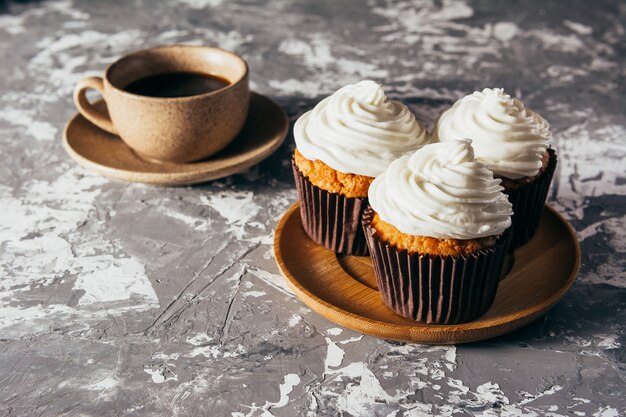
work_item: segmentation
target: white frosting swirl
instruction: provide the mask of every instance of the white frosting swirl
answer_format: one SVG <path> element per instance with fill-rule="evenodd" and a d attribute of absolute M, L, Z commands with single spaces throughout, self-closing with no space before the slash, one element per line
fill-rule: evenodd
<path fill-rule="evenodd" d="M 481 92 L 475 92 L 457 101 L 452 107 L 442 114 L 437 124 L 436 132 L 432 135 L 443 141 L 465 138 L 471 138 L 477 159 L 487 165 L 497 176 L 515 179 L 535 176 L 542 166 L 542 159 L 552 136 L 549 130 L 549 123 L 540 116 L 526 108 L 520 100 L 512 98 L 501 89 L 485 89 Z"/>
<path fill-rule="evenodd" d="M 387 98 L 382 87 L 374 81 L 365 80 L 344 87 L 320 102 L 316 107 L 299 118 L 294 127 L 294 135 L 297 148 L 304 157 L 311 160 L 320 160 L 339 172 L 375 177 L 382 173 L 392 161 L 426 143 L 429 138 L 428 133 L 417 121 L 409 109 L 399 101 L 392 101 Z"/>
<path fill-rule="evenodd" d="M 493 173 L 482 164 L 474 159 L 474 153 L 469 139 L 430 144 L 425 146 L 411 155 L 407 155 L 393 162 L 384 173 L 375 179 L 369 189 L 369 202 L 382 220 L 394 226 L 403 233 L 418 236 L 428 236 L 441 239 L 460 239 L 465 240 L 497 235 L 501 233 L 511 225 L 512 207 L 507 198 L 502 192 L 501 180 L 493 178 Z"/>

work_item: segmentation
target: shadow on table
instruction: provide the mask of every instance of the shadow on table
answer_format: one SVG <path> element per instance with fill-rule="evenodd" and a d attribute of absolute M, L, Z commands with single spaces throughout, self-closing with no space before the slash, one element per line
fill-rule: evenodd
<path fill-rule="evenodd" d="M 0 0 L 0 14 L 4 14 L 12 12 L 11 7 L 13 5 L 27 4 L 34 3 L 39 3 L 42 1 L 40 0 Z"/>
<path fill-rule="evenodd" d="M 618 288 L 613 286 L 598 284 L 575 283 L 569 293 L 551 310 L 545 315 L 526 326 L 509 334 L 488 340 L 459 346 L 465 349 L 481 349 L 500 346 L 577 351 L 600 348 L 604 350 L 613 351 L 616 356 L 620 356 L 621 349 L 626 343 L 626 336 L 617 331 L 623 327 L 623 313 L 626 309 L 626 288 Z"/>

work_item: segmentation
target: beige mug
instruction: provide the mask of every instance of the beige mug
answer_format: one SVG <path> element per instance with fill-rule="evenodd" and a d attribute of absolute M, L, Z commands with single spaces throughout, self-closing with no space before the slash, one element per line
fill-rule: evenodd
<path fill-rule="evenodd" d="M 80 113 L 96 126 L 118 136 L 142 158 L 153 161 L 171 163 L 183 163 L 203 159 L 220 151 L 234 139 L 243 127 L 247 115 L 250 97 L 248 67 L 244 59 L 234 53 L 217 48 L 188 45 L 173 45 L 157 47 L 139 51 L 126 55 L 107 67 L 103 77 L 88 77 L 80 81 L 74 91 L 74 102 Z M 148 77 L 168 73 L 195 73 L 218 77 L 227 82 L 224 87 L 199 94 L 179 97 L 157 97 L 132 93 L 124 89 L 134 82 Z M 87 100 L 86 93 L 88 89 L 99 90 L 106 104 L 109 113 L 100 111 Z"/>

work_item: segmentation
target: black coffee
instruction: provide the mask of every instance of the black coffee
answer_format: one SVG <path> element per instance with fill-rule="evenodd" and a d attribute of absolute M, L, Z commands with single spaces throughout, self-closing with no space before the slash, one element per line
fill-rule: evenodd
<path fill-rule="evenodd" d="M 125 87 L 124 90 L 131 93 L 145 96 L 156 97 L 183 97 L 201 94 L 217 90 L 228 85 L 228 81 L 220 77 L 203 73 L 187 72 L 172 72 L 153 75 L 142 78 L 132 82 Z"/>

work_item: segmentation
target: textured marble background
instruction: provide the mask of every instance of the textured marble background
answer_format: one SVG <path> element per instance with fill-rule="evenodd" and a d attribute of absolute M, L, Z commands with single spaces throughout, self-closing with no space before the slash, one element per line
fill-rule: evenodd
<path fill-rule="evenodd" d="M 175 1 L 82 1 L 0 2 L 0 416 L 116 415 L 245 416 L 378 416 L 537 415 L 613 417 L 626 414 L 626 35 L 626 3 L 617 1 L 366 1 L 265 1 L 181 0 Z M 294 145 L 291 136 L 276 154 L 247 172 L 197 187 L 163 188 L 109 181 L 77 167 L 61 148 L 61 133 L 66 120 L 75 112 L 70 95 L 76 82 L 86 75 L 97 75 L 120 54 L 147 46 L 178 42 L 216 45 L 239 52 L 250 62 L 253 89 L 276 99 L 293 119 L 342 85 L 367 77 L 384 82 L 390 95 L 408 102 L 421 119 L 430 124 L 448 101 L 485 86 L 503 86 L 551 121 L 560 163 L 549 199 L 574 225 L 583 247 L 582 269 L 572 291 L 549 314 L 516 333 L 481 343 L 445 348 L 387 342 L 342 329 L 316 315 L 295 298 L 282 281 L 272 256 L 273 227 L 296 196 L 287 161 Z"/>

